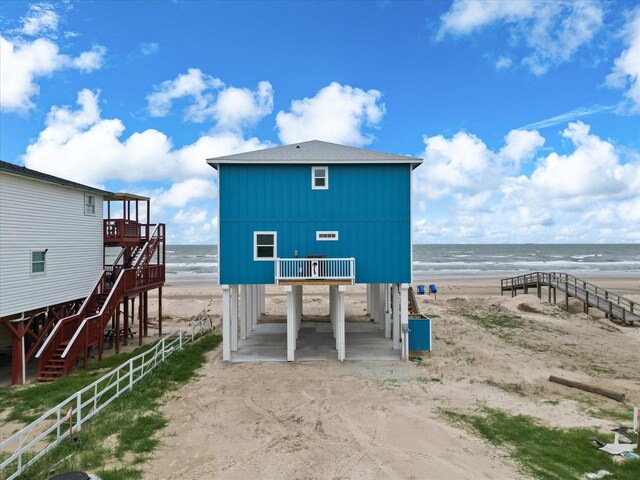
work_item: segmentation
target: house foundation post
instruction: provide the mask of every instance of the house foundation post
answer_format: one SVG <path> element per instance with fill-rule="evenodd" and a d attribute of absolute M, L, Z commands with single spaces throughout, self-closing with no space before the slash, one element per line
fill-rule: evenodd
<path fill-rule="evenodd" d="M 336 290 L 337 292 L 336 286 L 329 286 L 330 319 L 332 328 L 333 338 L 336 339 L 336 313 L 335 315 L 336 310 L 335 306 L 336 300 Z"/>
<path fill-rule="evenodd" d="M 115 352 L 116 354 L 120 352 L 120 305 L 118 304 L 115 314 L 115 325 L 114 330 Z"/>
<path fill-rule="evenodd" d="M 366 284 L 366 300 L 367 304 L 366 309 L 367 314 L 371 315 L 372 311 L 371 306 L 371 286 L 370 284 Z"/>
<path fill-rule="evenodd" d="M 258 285 L 253 285 L 252 292 L 253 296 L 252 300 L 253 316 L 253 327 L 257 326 L 259 317 L 260 317 L 259 308 L 259 298 Z"/>
<path fill-rule="evenodd" d="M 391 319 L 391 290 L 389 284 L 384 284 L 385 296 L 385 338 L 389 339 L 392 335 L 391 328 L 392 328 Z"/>
<path fill-rule="evenodd" d="M 129 301 L 128 297 L 124 297 L 123 306 L 123 315 L 124 325 L 123 345 L 126 346 L 128 342 L 129 320 Z M 119 331 L 118 334 L 119 336 Z"/>
<path fill-rule="evenodd" d="M 346 337 L 345 318 L 345 298 L 346 286 L 340 285 L 337 290 L 337 313 L 338 335 L 337 333 L 338 341 L 338 345 L 337 349 L 338 353 L 338 360 L 344 361 L 346 357 L 346 348 L 345 341 Z"/>
<path fill-rule="evenodd" d="M 379 320 L 379 328 L 381 331 L 385 331 L 385 284 L 377 284 L 377 317 Z"/>
<path fill-rule="evenodd" d="M 294 361 L 295 357 L 296 340 L 295 323 L 295 296 L 292 286 L 285 286 L 284 290 L 287 296 L 287 361 Z"/>
<path fill-rule="evenodd" d="M 247 340 L 247 285 L 239 285 L 239 311 L 240 333 L 240 340 Z"/>
<path fill-rule="evenodd" d="M 301 327 L 302 312 L 303 304 L 303 286 L 296 286 L 296 324 L 297 322 L 296 329 L 296 340 L 299 336 L 299 332 Z"/>
<path fill-rule="evenodd" d="M 229 285 L 222 285 L 222 291 L 223 303 L 222 307 L 223 313 L 223 361 L 231 361 L 231 313 L 230 308 L 231 304 L 230 299 L 230 290 Z"/>
<path fill-rule="evenodd" d="M 404 361 L 409 359 L 409 339 L 408 316 L 408 291 L 409 285 L 403 283 L 400 287 L 400 311 L 401 323 L 402 345 L 402 353 L 401 357 Z"/>
<path fill-rule="evenodd" d="M 139 346 L 142 346 L 143 340 L 143 297 L 142 293 L 139 294 L 138 311 L 138 340 Z"/>
<path fill-rule="evenodd" d="M 261 285 L 261 312 L 259 313 L 264 314 L 266 311 L 266 285 Z"/>
<path fill-rule="evenodd" d="M 24 325 L 22 320 L 14 322 L 9 322 L 5 324 L 11 332 L 11 354 L 12 358 L 11 369 L 11 382 L 13 385 L 25 383 L 25 371 L 24 338 Z"/>
<path fill-rule="evenodd" d="M 231 344 L 231 351 L 235 352 L 238 351 L 238 285 L 231 285 L 229 289 L 230 293 L 230 322 Z"/>
<path fill-rule="evenodd" d="M 401 348 L 400 307 L 400 301 L 399 284 L 392 284 L 392 306 L 393 328 L 393 348 L 396 350 L 400 350 Z"/>
<path fill-rule="evenodd" d="M 162 287 L 160 287 L 158 291 L 158 336 L 161 337 L 162 335 Z"/>
<path fill-rule="evenodd" d="M 143 292 L 144 306 L 144 336 L 147 337 L 148 335 L 148 291 Z"/>

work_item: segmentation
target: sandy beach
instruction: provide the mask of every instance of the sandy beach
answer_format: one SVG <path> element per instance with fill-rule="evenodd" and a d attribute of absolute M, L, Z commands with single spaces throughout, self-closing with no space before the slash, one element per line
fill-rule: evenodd
<path fill-rule="evenodd" d="M 438 279 L 438 297 L 418 296 L 421 310 L 433 319 L 433 352 L 419 365 L 409 361 L 224 364 L 219 349 L 212 353 L 199 378 L 168 397 L 163 410 L 170 422 L 162 434 L 162 445 L 146 468 L 145 478 L 169 479 L 224 478 L 236 479 L 253 478 L 361 479 L 380 478 L 505 479 L 526 478 L 504 452 L 445 420 L 441 411 L 472 412 L 483 406 L 530 415 L 554 427 L 594 427 L 605 431 L 617 425 L 597 412 L 619 406 L 613 400 L 548 382 L 549 375 L 558 375 L 626 393 L 628 404 L 640 404 L 640 328 L 619 327 L 595 313 L 585 315 L 578 301 L 572 301 L 569 313 L 532 295 L 499 296 L 499 279 Z M 218 286 L 193 283 L 166 286 L 164 292 L 163 309 L 166 329 L 182 324 L 204 309 L 219 323 L 221 294 Z M 471 318 L 500 314 L 519 316 L 525 325 L 515 339 L 484 328 Z M 640 302 L 640 280 L 628 277 L 599 277 L 590 280 Z M 327 315 L 327 289 L 306 289 L 304 315 Z M 360 316 L 367 303 L 363 286 L 348 288 L 347 316 Z M 285 298 L 281 288 L 267 287 L 267 314 L 285 315 Z"/>

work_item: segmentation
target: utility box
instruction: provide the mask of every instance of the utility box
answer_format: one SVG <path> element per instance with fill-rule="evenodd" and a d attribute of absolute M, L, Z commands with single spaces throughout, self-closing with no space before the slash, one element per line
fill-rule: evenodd
<path fill-rule="evenodd" d="M 409 315 L 409 351 L 431 351 L 432 338 L 431 329 L 431 320 L 428 318 L 420 316 L 413 316 Z"/>

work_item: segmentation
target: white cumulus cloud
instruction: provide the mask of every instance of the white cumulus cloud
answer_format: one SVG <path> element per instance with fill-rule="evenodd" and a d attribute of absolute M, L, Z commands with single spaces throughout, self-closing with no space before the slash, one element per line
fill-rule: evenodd
<path fill-rule="evenodd" d="M 258 87 L 255 91 L 245 88 L 226 86 L 222 80 L 203 73 L 200 69 L 190 68 L 186 73 L 178 75 L 175 79 L 165 81 L 153 88 L 155 91 L 147 96 L 148 110 L 152 116 L 161 117 L 168 115 L 175 100 L 187 98 L 191 101 L 184 113 L 186 120 L 201 123 L 208 120 L 215 120 L 219 130 L 237 130 L 254 125 L 273 110 L 273 89 L 270 83 L 266 81 L 259 82 Z"/>
<path fill-rule="evenodd" d="M 374 127 L 379 125 L 385 112 L 385 105 L 380 101 L 382 94 L 377 90 L 364 90 L 333 82 L 316 93 L 314 97 L 291 101 L 290 112 L 280 111 L 277 115 L 276 120 L 280 139 L 283 143 L 287 144 L 314 139 L 357 146 L 361 146 L 371 143 L 375 137 L 363 132 L 364 127 Z"/>
<path fill-rule="evenodd" d="M 627 47 L 615 61 L 613 71 L 607 78 L 607 83 L 613 87 L 626 89 L 625 95 L 630 102 L 630 110 L 633 112 L 640 112 L 640 6 L 632 12 L 629 20 L 624 29 L 624 36 Z"/>
<path fill-rule="evenodd" d="M 211 177 L 214 170 L 204 162 L 206 158 L 264 148 L 269 145 L 254 138 L 246 139 L 239 134 L 229 132 L 205 134 L 191 144 L 176 149 L 169 138 L 163 132 L 153 129 L 133 133 L 124 139 L 125 125 L 120 119 L 102 119 L 98 102 L 99 93 L 84 89 L 78 93 L 77 108 L 53 106 L 46 119 L 46 126 L 29 146 L 22 158 L 27 167 L 87 184 L 98 185 L 110 180 L 122 180 L 128 182 L 136 182 L 150 180 L 169 180 L 178 181 L 193 177 Z"/>
<path fill-rule="evenodd" d="M 546 0 L 455 0 L 450 8 L 441 18 L 441 25 L 437 37 L 440 41 L 447 36 L 464 36 L 493 24 L 501 23 L 510 27 L 511 44 L 515 51 L 524 43 L 530 52 L 520 60 L 536 75 L 542 75 L 550 68 L 570 60 L 579 48 L 589 43 L 602 26 L 605 12 L 598 1 Z M 503 56 L 496 64 L 497 69 L 510 67 L 512 61 Z"/>
<path fill-rule="evenodd" d="M 497 187 L 503 176 L 518 170 L 522 162 L 530 160 L 538 149 L 544 144 L 544 140 L 537 131 L 512 130 L 505 138 L 505 146 L 498 152 L 491 151 L 481 139 L 474 135 L 459 131 L 450 140 L 441 135 L 424 137 L 425 149 L 423 156 L 424 160 L 423 166 L 416 172 L 416 191 L 423 191 L 428 198 L 435 199 L 456 192 L 472 196 Z M 488 196 L 475 197 L 474 205 L 479 206 L 479 200 L 488 201 Z"/>
<path fill-rule="evenodd" d="M 10 39 L 0 36 L 0 110 L 24 113 L 35 106 L 31 98 L 39 94 L 38 78 L 49 76 L 58 70 L 69 68 L 77 69 L 83 72 L 88 72 L 101 68 L 106 49 L 101 46 L 95 46 L 90 50 L 82 53 L 75 57 L 60 53 L 57 44 L 48 39 L 40 38 L 30 42 L 17 39 Z"/>
<path fill-rule="evenodd" d="M 414 171 L 413 186 L 415 210 L 414 229 L 415 241 L 481 242 L 614 242 L 637 241 L 640 234 L 640 152 L 618 146 L 591 132 L 588 124 L 579 121 L 569 123 L 561 134 L 568 144 L 568 153 L 552 151 L 540 156 L 545 140 L 537 131 L 513 130 L 506 135 L 504 145 L 498 149 L 489 148 L 480 137 L 461 131 L 449 138 L 439 135 L 425 138 L 424 163 Z"/>
<path fill-rule="evenodd" d="M 45 34 L 55 34 L 57 31 L 60 18 L 54 6 L 48 3 L 36 3 L 38 4 L 31 5 L 27 14 L 21 18 L 22 24 L 20 32 L 26 35 L 33 36 Z"/>

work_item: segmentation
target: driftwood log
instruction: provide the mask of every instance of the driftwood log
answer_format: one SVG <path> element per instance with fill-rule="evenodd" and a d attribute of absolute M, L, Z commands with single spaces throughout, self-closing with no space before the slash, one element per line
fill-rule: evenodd
<path fill-rule="evenodd" d="M 602 388 L 566 379 L 552 375 L 549 377 L 549 381 L 593 393 L 621 402 L 625 402 L 625 394 Z"/>

